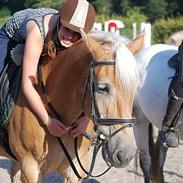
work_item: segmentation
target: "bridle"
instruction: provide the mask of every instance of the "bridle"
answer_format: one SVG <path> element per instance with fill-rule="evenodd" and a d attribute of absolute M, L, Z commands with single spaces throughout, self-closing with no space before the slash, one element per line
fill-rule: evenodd
<path fill-rule="evenodd" d="M 91 114 L 94 124 L 94 128 L 97 135 L 96 141 L 94 147 L 92 160 L 89 171 L 86 171 L 81 162 L 78 154 L 77 147 L 77 138 L 74 139 L 74 143 L 75 153 L 76 157 L 81 168 L 87 175 L 84 179 L 88 179 L 90 177 L 98 177 L 106 173 L 111 167 L 112 166 L 108 164 L 109 168 L 105 171 L 97 176 L 93 176 L 92 173 L 97 155 L 101 147 L 106 145 L 106 144 L 112 137 L 125 128 L 129 127 L 133 127 L 133 125 L 136 121 L 137 120 L 133 117 L 129 118 L 101 118 L 99 112 L 96 102 L 95 95 L 95 68 L 99 66 L 114 66 L 116 62 L 110 61 L 99 61 L 93 60 L 90 65 L 88 74 L 82 94 L 82 99 L 81 103 L 83 108 L 83 104 L 87 87 L 89 87 L 91 99 Z M 49 107 L 54 115 L 61 121 L 61 117 L 52 105 L 48 98 L 45 87 L 42 77 L 42 68 L 41 64 L 39 64 L 38 69 L 38 80 L 44 96 L 46 100 Z M 62 139 L 57 137 L 57 139 L 65 154 L 75 174 L 78 178 L 79 179 L 83 179 L 78 172 L 72 160 L 72 159 L 63 142 Z M 122 125 L 120 124 L 125 124 L 127 125 L 121 127 L 111 134 L 107 136 L 101 129 L 100 126 L 105 125 L 105 126 L 116 125 Z"/>
<path fill-rule="evenodd" d="M 99 112 L 96 102 L 95 95 L 95 82 L 96 84 L 95 77 L 95 68 L 101 66 L 114 66 L 115 64 L 115 62 L 113 61 L 99 61 L 93 60 L 91 63 L 89 70 L 89 79 L 86 80 L 86 83 L 89 83 L 89 87 L 91 98 L 91 112 L 95 128 L 96 128 L 101 125 L 118 125 L 126 123 L 129 124 L 134 124 L 136 120 L 134 117 L 128 118 L 101 118 Z M 83 96 L 85 95 L 86 89 L 86 88 L 84 88 Z M 84 97 L 82 97 L 82 105 L 83 103 Z M 87 84 L 84 86 L 87 87 Z"/>

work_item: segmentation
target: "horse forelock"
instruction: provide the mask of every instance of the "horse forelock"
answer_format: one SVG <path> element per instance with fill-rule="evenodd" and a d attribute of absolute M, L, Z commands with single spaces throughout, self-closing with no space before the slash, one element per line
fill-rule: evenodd
<path fill-rule="evenodd" d="M 137 69 L 135 57 L 133 55 L 127 47 L 126 45 L 120 42 L 114 42 L 116 43 L 112 46 L 116 49 L 116 59 L 115 57 L 116 63 L 116 77 L 118 82 L 120 86 L 126 94 L 133 96 L 139 82 L 139 78 Z"/>
<path fill-rule="evenodd" d="M 129 43 L 129 39 L 120 35 L 114 34 L 114 33 L 98 31 L 95 31 L 90 33 L 90 34 L 94 39 L 98 39 L 103 41 L 106 42 L 111 42 L 112 44 L 112 52 L 116 53 L 116 58 L 113 59 L 116 61 L 116 75 L 119 86 L 128 94 L 130 94 L 133 96 L 139 82 L 138 71 L 137 73 L 136 62 L 135 58 L 133 55 L 129 50 L 126 45 Z"/>
<path fill-rule="evenodd" d="M 123 43 L 127 44 L 131 41 L 129 39 L 125 37 L 114 33 L 101 31 L 91 31 L 89 35 L 94 38 L 94 39 L 99 40 L 106 42 L 110 42 L 113 43 L 117 41 L 123 42 Z"/>

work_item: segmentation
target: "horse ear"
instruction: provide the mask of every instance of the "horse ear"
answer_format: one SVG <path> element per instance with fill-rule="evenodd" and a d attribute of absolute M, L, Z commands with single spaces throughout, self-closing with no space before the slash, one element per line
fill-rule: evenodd
<path fill-rule="evenodd" d="M 86 44 L 87 44 L 88 40 L 87 41 L 87 36 L 83 29 L 80 29 L 80 32 L 82 37 Z"/>
<path fill-rule="evenodd" d="M 144 46 L 144 41 L 145 33 L 143 33 L 139 35 L 128 45 L 128 49 L 134 54 L 135 54 L 140 51 L 140 48 L 141 50 Z"/>
<path fill-rule="evenodd" d="M 86 44 L 86 45 L 90 52 L 93 56 L 93 57 L 97 59 L 99 55 L 99 54 L 103 53 L 104 50 L 99 43 L 96 42 L 93 38 L 89 36 L 81 29 L 80 28 L 81 35 Z"/>

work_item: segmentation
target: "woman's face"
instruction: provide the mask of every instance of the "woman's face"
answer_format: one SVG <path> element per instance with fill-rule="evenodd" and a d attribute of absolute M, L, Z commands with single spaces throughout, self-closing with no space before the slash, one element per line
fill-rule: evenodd
<path fill-rule="evenodd" d="M 73 45 L 74 43 L 75 42 L 81 38 L 81 35 L 78 33 L 71 30 L 66 27 L 65 27 L 62 25 L 61 25 L 59 30 L 58 33 L 58 37 L 60 41 L 61 45 L 67 48 Z"/>

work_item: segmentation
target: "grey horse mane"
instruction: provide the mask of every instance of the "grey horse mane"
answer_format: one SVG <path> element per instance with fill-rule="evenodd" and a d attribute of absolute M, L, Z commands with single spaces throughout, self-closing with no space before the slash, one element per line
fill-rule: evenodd
<path fill-rule="evenodd" d="M 101 31 L 93 31 L 88 34 L 95 39 L 99 39 L 107 42 L 115 43 L 117 40 L 125 44 L 129 44 L 130 42 L 130 41 L 127 37 L 119 35 L 114 33 Z"/>

